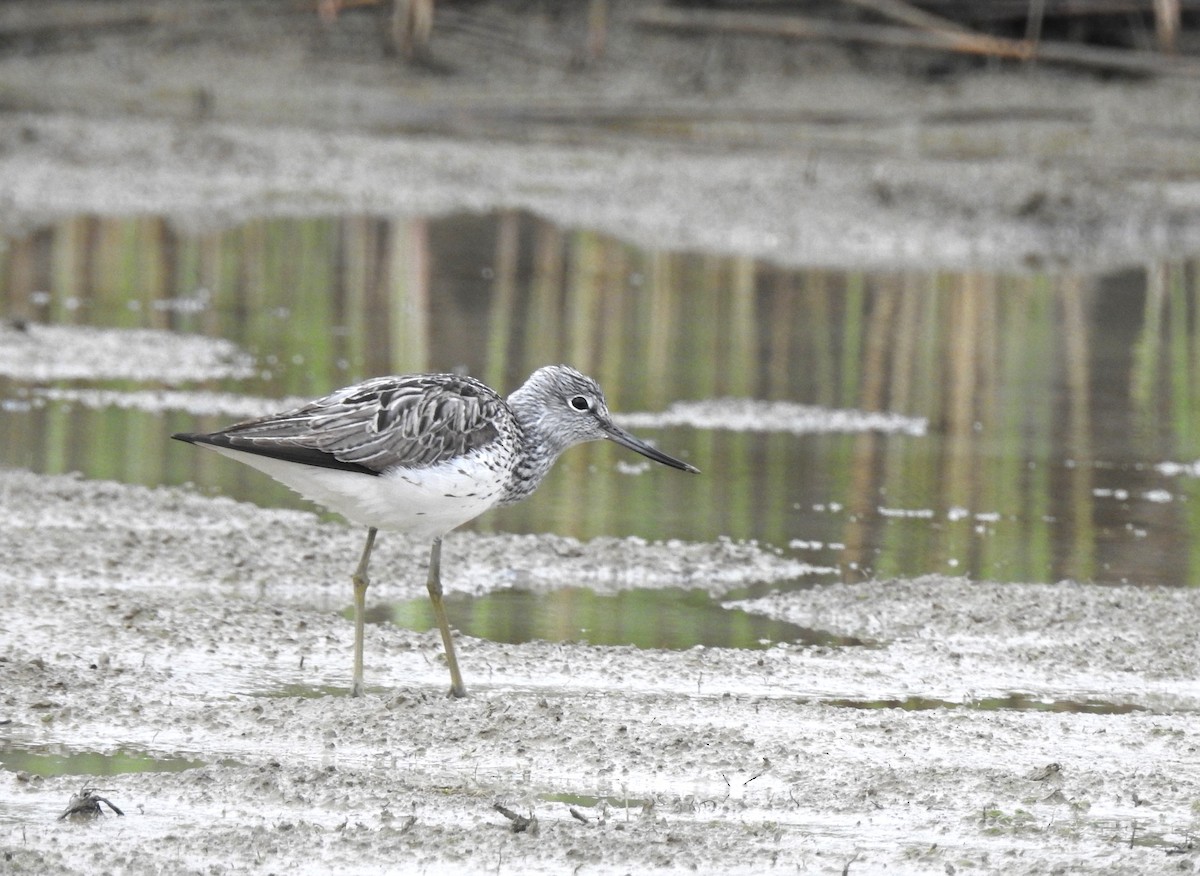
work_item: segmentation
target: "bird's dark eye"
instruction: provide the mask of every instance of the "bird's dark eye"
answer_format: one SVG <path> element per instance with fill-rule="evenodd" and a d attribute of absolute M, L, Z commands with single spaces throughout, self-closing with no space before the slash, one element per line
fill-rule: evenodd
<path fill-rule="evenodd" d="M 569 400 L 569 404 L 573 410 L 581 412 L 587 411 L 591 409 L 591 403 L 589 399 L 582 395 L 576 395 Z"/>

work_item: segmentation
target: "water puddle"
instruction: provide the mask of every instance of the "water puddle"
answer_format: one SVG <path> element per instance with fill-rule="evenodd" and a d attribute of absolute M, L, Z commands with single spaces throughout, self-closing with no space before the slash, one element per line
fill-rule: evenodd
<path fill-rule="evenodd" d="M 451 625 L 466 635 L 514 645 L 532 641 L 587 643 L 593 645 L 628 645 L 649 649 L 686 650 L 697 646 L 748 649 L 764 649 L 780 643 L 827 646 L 862 646 L 868 643 L 862 639 L 834 634 L 727 607 L 703 591 L 672 588 L 627 590 L 613 595 L 600 595 L 583 587 L 546 591 L 502 589 L 478 597 L 451 594 L 444 598 Z M 371 607 L 366 618 L 375 623 L 392 622 L 404 628 L 427 632 L 436 625 L 429 599 L 421 598 Z"/>
<path fill-rule="evenodd" d="M 44 745 L 0 742 L 0 769 L 46 777 L 73 776 L 107 776 L 131 773 L 158 772 L 177 772 L 205 766 L 206 762 L 182 757 L 162 757 L 131 749 L 120 749 L 106 753 L 76 749 L 56 744 Z"/>
<path fill-rule="evenodd" d="M 837 698 L 820 700 L 824 705 L 865 710 L 896 709 L 911 711 L 946 709 L 968 709 L 988 711 L 1004 710 L 1107 715 L 1123 715 L 1138 712 L 1149 712 L 1150 708 L 1130 703 L 1114 703 L 1102 700 L 1089 699 L 1079 700 L 1041 700 L 1022 694 L 1014 693 L 1003 697 L 990 697 L 958 702 L 916 696 L 900 699 L 865 700 L 861 699 Z"/>
<path fill-rule="evenodd" d="M 604 811 L 613 813 L 618 812 L 637 813 L 649 806 L 653 805 L 653 801 L 648 799 L 608 795 L 604 796 L 597 796 L 567 793 L 540 795 L 539 799 L 547 803 L 558 803 L 573 809 L 586 809 L 590 810 L 600 808 Z"/>
<path fill-rule="evenodd" d="M 286 684 L 281 686 L 258 692 L 253 695 L 274 698 L 321 699 L 327 697 L 345 697 L 350 695 L 351 690 L 349 686 Z"/>

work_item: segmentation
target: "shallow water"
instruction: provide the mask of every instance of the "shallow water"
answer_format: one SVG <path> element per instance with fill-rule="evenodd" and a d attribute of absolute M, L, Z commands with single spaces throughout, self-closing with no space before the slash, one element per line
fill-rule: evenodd
<path fill-rule="evenodd" d="M 280 399 L 318 394 L 365 376 L 389 372 L 464 369 L 507 391 L 541 363 L 566 360 L 599 378 L 615 411 L 629 413 L 637 431 L 704 470 L 698 479 L 650 466 L 613 446 L 577 448 L 565 456 L 534 499 L 471 523 L 480 530 L 709 540 L 721 535 L 767 543 L 829 570 L 811 581 L 947 573 L 982 579 L 1185 585 L 1200 583 L 1195 507 L 1200 439 L 1194 375 L 1200 374 L 1195 263 L 1157 264 L 1110 275 L 883 273 L 781 268 L 746 258 L 645 250 L 590 232 L 564 229 L 527 214 L 505 214 L 394 221 L 361 217 L 256 221 L 220 232 L 185 235 L 161 220 L 79 217 L 5 242 L 0 257 L 0 297 L 7 323 L 0 345 L 36 340 L 40 324 L 157 329 L 230 341 L 253 360 L 249 369 L 214 352 L 222 367 L 181 346 L 167 375 L 135 338 L 87 358 L 85 373 L 30 371 L 0 356 L 1 464 L 149 484 L 195 483 L 201 490 L 267 504 L 305 506 L 283 488 L 236 465 L 167 440 L 171 431 L 216 428 L 239 417 L 207 410 L 199 391 Z M 805 411 L 709 405 L 700 426 L 662 425 L 695 420 L 654 416 L 674 404 L 728 398 L 801 403 Z M 183 411 L 178 396 L 124 408 L 122 399 L 164 388 L 198 401 Z M 906 415 L 908 426 L 894 429 L 864 418 L 865 411 Z M 81 345 L 57 340 L 50 359 L 71 359 Z"/>
<path fill-rule="evenodd" d="M 1075 700 L 1046 700 L 1015 693 L 1004 697 L 991 697 L 963 702 L 954 702 L 924 697 L 909 697 L 905 699 L 870 700 L 830 699 L 821 702 L 826 705 L 848 708 L 869 710 L 884 709 L 901 709 L 907 711 L 962 708 L 987 711 L 1002 710 L 1113 715 L 1120 715 L 1149 710 L 1145 707 L 1131 703 L 1116 703 L 1093 699 Z"/>
<path fill-rule="evenodd" d="M 142 752 L 126 749 L 109 752 L 78 750 L 66 746 L 53 744 L 28 744 L 6 741 L 0 744 L 0 769 L 16 771 L 38 776 L 104 776 L 144 772 L 178 772 L 204 765 L 205 761 L 171 756 L 157 756 Z"/>
<path fill-rule="evenodd" d="M 447 613 L 454 628 L 467 635 L 514 644 L 536 641 L 571 641 L 596 645 L 632 645 L 637 647 L 682 650 L 698 646 L 761 649 L 780 643 L 828 646 L 859 646 L 867 643 L 856 637 L 840 636 L 724 606 L 721 602 L 703 591 L 674 588 L 641 588 L 604 596 L 584 588 L 572 587 L 546 592 L 506 588 L 475 597 L 450 593 L 445 600 Z M 389 620 L 405 628 L 423 631 L 437 628 L 430 601 L 424 597 L 403 602 L 377 605 L 368 615 L 368 621 L 381 622 Z"/>

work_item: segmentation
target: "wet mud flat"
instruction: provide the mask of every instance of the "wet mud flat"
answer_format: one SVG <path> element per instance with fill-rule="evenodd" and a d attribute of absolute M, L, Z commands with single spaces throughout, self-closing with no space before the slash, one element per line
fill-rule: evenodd
<path fill-rule="evenodd" d="M 539 642 L 511 646 L 465 637 L 459 644 L 471 697 L 449 700 L 437 636 L 372 624 L 367 635 L 367 697 L 346 697 L 352 637 L 347 576 L 361 533 L 303 512 L 262 509 L 192 492 L 0 471 L 0 588 L 6 608 L 0 648 L 0 840 L 7 872 L 484 872 L 844 872 L 1191 872 L 1200 861 L 1192 842 L 1200 791 L 1195 734 L 1200 595 L 1184 590 L 986 584 L 939 577 L 823 586 L 739 602 L 748 609 L 862 639 L 864 646 L 661 651 Z M 755 545 L 614 543 L 462 533 L 448 538 L 443 569 L 448 589 L 486 590 L 508 570 L 571 563 L 645 570 L 646 581 L 693 587 L 706 566 L 742 569 L 714 591 L 790 573 L 778 555 Z M 381 543 L 372 600 L 421 594 L 424 547 L 394 536 Z M 86 821 L 56 820 L 84 784 L 123 810 Z M 621 587 L 627 572 L 595 575 L 597 588 Z"/>

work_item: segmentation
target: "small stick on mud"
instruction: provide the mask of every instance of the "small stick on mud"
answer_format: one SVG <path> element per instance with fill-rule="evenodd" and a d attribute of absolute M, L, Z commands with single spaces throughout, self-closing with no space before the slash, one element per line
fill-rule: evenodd
<path fill-rule="evenodd" d="M 1190 832 L 1184 834 L 1184 840 L 1180 843 L 1174 845 L 1166 850 L 1166 855 L 1174 855 L 1187 854 L 1195 849 L 1196 845 Z"/>
<path fill-rule="evenodd" d="M 511 810 L 499 803 L 495 803 L 493 808 L 505 817 L 510 820 L 512 832 L 517 833 L 528 832 L 537 833 L 537 818 L 531 813 L 528 817 L 519 814 Z"/>
<path fill-rule="evenodd" d="M 68 806 L 58 817 L 60 821 L 68 818 L 77 819 L 89 819 L 103 815 L 103 810 L 100 804 L 104 802 L 117 816 L 124 816 L 123 811 L 106 798 L 99 795 L 96 789 L 84 786 L 81 791 L 70 798 Z"/>

